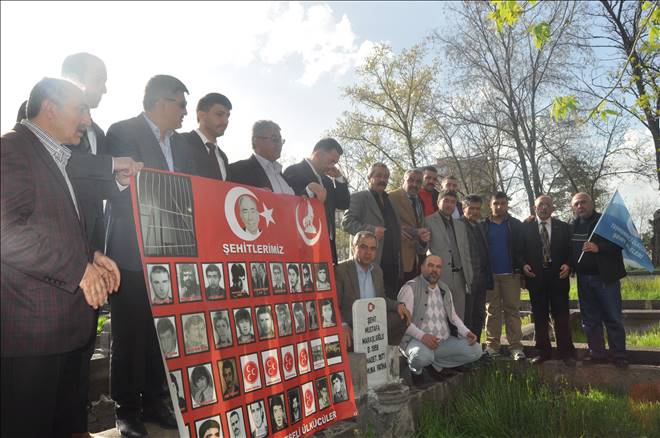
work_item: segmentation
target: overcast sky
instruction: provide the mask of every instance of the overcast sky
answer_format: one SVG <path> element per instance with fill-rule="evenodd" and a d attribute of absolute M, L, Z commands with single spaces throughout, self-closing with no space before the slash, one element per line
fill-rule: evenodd
<path fill-rule="evenodd" d="M 209 92 L 222 92 L 232 101 L 233 109 L 227 133 L 219 142 L 232 162 L 250 156 L 251 125 L 258 119 L 271 119 L 280 124 L 286 142 L 282 161 L 290 163 L 308 155 L 315 142 L 333 128 L 342 111 L 348 109 L 348 102 L 341 96 L 341 88 L 355 81 L 353 71 L 377 42 L 389 42 L 397 51 L 417 43 L 433 29 L 445 25 L 448 4 L 441 2 L 235 2 L 1 2 L 1 130 L 6 133 L 13 126 L 17 109 L 35 83 L 43 76 L 59 76 L 62 60 L 70 54 L 86 50 L 102 58 L 108 69 L 108 92 L 92 115 L 96 122 L 105 130 L 113 123 L 140 114 L 144 85 L 154 74 L 170 74 L 182 80 L 189 87 L 188 115 L 184 120 L 182 132 L 196 128 L 194 109 L 199 98 Z M 625 199 L 655 192 L 643 185 L 621 188 Z"/>

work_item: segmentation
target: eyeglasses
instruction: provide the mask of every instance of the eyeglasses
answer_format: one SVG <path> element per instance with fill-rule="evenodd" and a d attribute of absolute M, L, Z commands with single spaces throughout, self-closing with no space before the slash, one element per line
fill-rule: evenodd
<path fill-rule="evenodd" d="M 180 102 L 173 98 L 171 98 L 165 97 L 164 99 L 175 103 L 182 109 L 186 109 L 187 105 L 187 101 L 184 100 Z"/>
<path fill-rule="evenodd" d="M 286 140 L 278 136 L 269 136 L 271 137 L 263 136 L 256 136 L 254 137 L 260 139 L 264 140 L 268 140 L 273 143 L 277 144 L 281 144 L 283 145 L 286 141 Z"/>

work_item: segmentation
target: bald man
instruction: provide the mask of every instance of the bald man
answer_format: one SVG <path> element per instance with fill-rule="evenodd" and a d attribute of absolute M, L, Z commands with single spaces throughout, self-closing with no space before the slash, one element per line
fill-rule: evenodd
<path fill-rule="evenodd" d="M 429 255 L 421 265 L 421 274 L 408 282 L 402 287 L 397 297 L 398 301 L 403 303 L 412 315 L 412 322 L 408 327 L 401 342 L 400 347 L 407 359 L 414 383 L 418 385 L 424 382 L 423 373 L 425 368 L 435 380 L 442 380 L 441 371 L 445 368 L 455 368 L 478 360 L 483 353 L 476 337 L 464 324 L 457 314 L 453 303 L 452 294 L 447 285 L 440 280 L 443 269 L 443 260 L 440 256 Z"/>
<path fill-rule="evenodd" d="M 611 357 L 615 365 L 623 368 L 627 367 L 625 337 L 625 331 L 622 319 L 622 312 L 620 279 L 626 276 L 621 247 L 597 235 L 591 236 L 601 214 L 595 211 L 592 198 L 587 193 L 576 193 L 571 202 L 575 218 L 571 224 L 573 233 L 572 240 L 572 251 L 573 265 L 577 275 L 578 291 L 582 323 L 590 351 L 590 357 L 582 361 L 584 365 L 588 365 L 608 362 L 603 333 L 603 324 L 607 330 L 607 336 Z"/>
<path fill-rule="evenodd" d="M 551 197 L 543 195 L 535 199 L 535 219 L 523 224 L 523 248 L 521 256 L 523 261 L 522 269 L 530 295 L 534 320 L 536 345 L 539 355 L 531 359 L 532 363 L 541 363 L 552 358 L 552 347 L 549 335 L 549 318 L 551 313 L 554 324 L 559 355 L 568 367 L 575 367 L 574 352 L 569 321 L 570 257 L 570 230 L 568 224 L 551 216 L 555 208 Z"/>

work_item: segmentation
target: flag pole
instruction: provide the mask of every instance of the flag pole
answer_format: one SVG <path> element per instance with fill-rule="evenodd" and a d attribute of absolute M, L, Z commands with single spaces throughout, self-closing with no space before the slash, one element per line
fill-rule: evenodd
<path fill-rule="evenodd" d="M 598 226 L 604 215 L 602 213 L 601 216 L 594 227 L 589 237 L 586 242 L 590 242 L 594 234 L 594 233 Z M 614 196 L 618 193 L 618 189 L 616 189 L 614 193 L 612 195 L 606 206 L 603 210 L 603 212 L 605 212 L 611 203 L 614 198 Z M 577 264 L 579 264 L 585 252 L 583 248 L 580 256 L 577 261 Z"/>

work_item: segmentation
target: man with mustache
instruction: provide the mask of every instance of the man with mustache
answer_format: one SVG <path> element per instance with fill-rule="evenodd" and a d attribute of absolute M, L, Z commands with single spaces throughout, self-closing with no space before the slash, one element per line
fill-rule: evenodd
<path fill-rule="evenodd" d="M 110 300 L 112 315 L 111 397 L 116 403 L 117 426 L 124 436 L 140 436 L 148 434 L 142 421 L 155 421 L 165 427 L 177 428 L 165 384 L 165 374 L 151 314 L 137 241 L 132 205 L 129 191 L 124 191 L 121 195 L 108 202 L 108 225 L 106 246 L 108 255 L 116 259 L 122 275 L 122 283 L 118 294 Z M 143 102 L 144 112 L 133 118 L 115 123 L 107 131 L 107 146 L 110 153 L 117 156 L 129 156 L 151 168 L 192 174 L 196 174 L 196 168 L 184 138 L 176 132 L 187 112 L 185 95 L 188 91 L 185 85 L 174 76 L 158 75 L 151 78 L 146 85 Z"/>
<path fill-rule="evenodd" d="M 385 191 L 390 175 L 389 170 L 384 163 L 375 163 L 371 166 L 368 176 L 370 189 L 351 194 L 349 209 L 345 211 L 342 221 L 342 229 L 353 236 L 360 231 L 369 231 L 375 235 L 378 240 L 378 251 L 374 262 L 382 268 L 384 275 L 384 285 L 386 297 L 395 298 L 401 270 L 400 268 L 401 232 L 400 221 Z"/>
<path fill-rule="evenodd" d="M 209 93 L 199 100 L 196 111 L 199 127 L 187 133 L 182 134 L 188 143 L 191 151 L 195 151 L 194 158 L 199 176 L 221 180 L 227 180 L 228 158 L 217 143 L 217 138 L 223 136 L 228 125 L 232 104 L 226 96 L 218 93 Z"/>
<path fill-rule="evenodd" d="M 30 94 L 24 119 L 1 138 L 1 241 L 2 253 L 1 286 L 2 378 L 1 435 L 26 437 L 55 436 L 69 436 L 76 431 L 74 412 L 77 408 L 81 366 L 91 334 L 95 328 L 95 312 L 119 286 L 120 274 L 114 262 L 91 246 L 84 232 L 84 221 L 81 206 L 67 166 L 71 153 L 63 144 L 77 145 L 91 121 L 82 91 L 73 83 L 59 79 L 44 78 L 34 86 Z"/>

